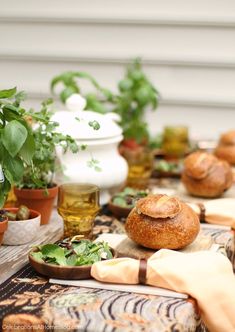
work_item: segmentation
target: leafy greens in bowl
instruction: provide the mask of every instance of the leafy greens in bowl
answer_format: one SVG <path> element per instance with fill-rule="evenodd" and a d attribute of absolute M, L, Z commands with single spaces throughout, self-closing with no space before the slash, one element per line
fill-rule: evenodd
<path fill-rule="evenodd" d="M 116 257 L 116 254 L 112 248 L 110 248 L 108 244 L 104 242 L 94 242 L 85 239 L 77 240 L 75 236 L 72 240 L 66 239 L 56 244 L 47 244 L 35 247 L 29 254 L 29 260 L 34 269 L 41 274 L 54 278 L 67 279 L 85 279 L 90 278 L 90 273 L 91 265 L 96 262 Z"/>
<path fill-rule="evenodd" d="M 128 208 L 133 208 L 135 205 L 135 203 L 138 199 L 146 197 L 148 194 L 149 193 L 145 190 L 141 190 L 128 187 L 126 187 L 123 191 L 116 193 L 112 198 L 112 203 L 121 207 Z"/>
<path fill-rule="evenodd" d="M 126 218 L 129 214 L 132 209 L 135 205 L 136 201 L 141 198 L 145 197 L 149 194 L 147 190 L 141 190 L 128 187 L 127 187 L 122 191 L 117 193 L 113 196 L 108 205 L 109 210 L 117 217 L 120 218 Z"/>

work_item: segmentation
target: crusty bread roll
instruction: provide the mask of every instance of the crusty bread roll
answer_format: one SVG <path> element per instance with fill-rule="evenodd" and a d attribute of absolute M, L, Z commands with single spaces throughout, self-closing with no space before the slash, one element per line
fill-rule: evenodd
<path fill-rule="evenodd" d="M 184 164 L 184 169 L 182 173 L 182 181 L 186 188 L 188 192 L 192 195 L 200 197 L 218 197 L 222 195 L 225 191 L 231 187 L 233 180 L 233 176 L 231 168 L 229 164 L 225 161 L 219 159 L 215 156 L 211 154 L 202 151 L 198 151 L 191 154 L 185 159 Z"/>
<path fill-rule="evenodd" d="M 215 155 L 220 158 L 227 161 L 228 162 L 233 165 L 235 165 L 235 130 L 231 130 L 221 136 L 219 143 L 215 150 Z"/>
<path fill-rule="evenodd" d="M 138 201 L 135 208 L 133 208 L 126 221 L 125 226 L 126 232 L 130 239 L 139 244 L 147 248 L 156 249 L 166 248 L 171 249 L 179 249 L 184 247 L 193 242 L 199 232 L 200 224 L 197 214 L 187 205 L 175 197 L 170 197 L 166 195 L 159 194 L 157 195 L 150 195 Z"/>

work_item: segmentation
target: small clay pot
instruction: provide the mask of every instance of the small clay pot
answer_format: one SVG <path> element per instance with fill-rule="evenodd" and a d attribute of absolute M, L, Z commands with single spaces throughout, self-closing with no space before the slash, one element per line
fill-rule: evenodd
<path fill-rule="evenodd" d="M 52 211 L 55 199 L 58 193 L 58 186 L 55 185 L 54 187 L 45 189 L 20 189 L 16 187 L 14 188 L 14 192 L 17 198 L 19 205 L 24 205 L 28 207 L 30 209 L 37 211 L 41 214 L 41 225 L 48 224 Z"/>
<path fill-rule="evenodd" d="M 5 220 L 1 221 L 0 224 L 0 247 L 3 241 L 4 232 L 7 230 L 8 226 L 8 219 L 6 216 Z"/>

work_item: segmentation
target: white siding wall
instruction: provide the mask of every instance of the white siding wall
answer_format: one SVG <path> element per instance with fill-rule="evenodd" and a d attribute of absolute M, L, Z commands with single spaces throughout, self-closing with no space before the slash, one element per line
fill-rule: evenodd
<path fill-rule="evenodd" d="M 115 88 L 116 82 L 123 76 L 123 69 L 128 60 L 137 56 L 142 57 L 146 71 L 161 92 L 162 100 L 157 112 L 149 112 L 147 116 L 153 133 L 160 130 L 166 124 L 189 124 L 193 136 L 215 137 L 221 132 L 235 127 L 235 0 L 229 0 L 118 0 L 20 0 L 0 0 L 0 87 L 5 88 L 17 85 L 19 89 L 28 90 L 29 104 L 37 106 L 40 100 L 49 94 L 49 81 L 55 75 L 65 70 L 82 70 L 90 72 L 104 86 Z"/>

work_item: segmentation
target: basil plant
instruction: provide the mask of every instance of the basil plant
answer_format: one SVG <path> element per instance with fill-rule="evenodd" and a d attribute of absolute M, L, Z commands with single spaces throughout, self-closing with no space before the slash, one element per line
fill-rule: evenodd
<path fill-rule="evenodd" d="M 9 191 L 10 191 L 12 185 L 20 181 L 23 176 L 24 170 L 24 165 L 30 165 L 32 162 L 33 156 L 35 152 L 35 143 L 32 130 L 27 121 L 28 112 L 20 106 L 21 101 L 23 100 L 25 96 L 23 92 L 17 92 L 16 88 L 5 90 L 1 90 L 0 93 L 0 153 L 0 206 L 3 206 L 5 200 Z"/>

